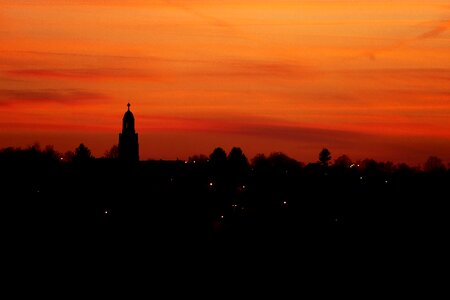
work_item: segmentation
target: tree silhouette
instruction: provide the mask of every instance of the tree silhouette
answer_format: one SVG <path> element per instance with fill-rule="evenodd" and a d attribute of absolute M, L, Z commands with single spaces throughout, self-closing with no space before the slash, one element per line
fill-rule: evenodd
<path fill-rule="evenodd" d="M 214 149 L 214 151 L 210 154 L 209 158 L 211 169 L 212 174 L 211 174 L 216 180 L 220 180 L 221 181 L 225 178 L 226 174 L 227 162 L 227 154 L 222 148 L 218 147 Z"/>
<path fill-rule="evenodd" d="M 328 166 L 329 161 L 332 159 L 330 151 L 326 148 L 323 148 L 321 152 L 319 154 L 319 160 L 322 165 L 327 166 Z"/>
<path fill-rule="evenodd" d="M 255 156 L 251 161 L 251 163 L 254 169 L 258 171 L 266 169 L 269 167 L 269 163 L 266 156 L 264 154 L 260 153 L 256 155 Z"/>
<path fill-rule="evenodd" d="M 228 174 L 229 178 L 229 182 L 235 184 L 240 184 L 244 182 L 248 174 L 249 170 L 249 165 L 248 161 L 241 148 L 237 147 L 233 147 L 228 156 L 228 168 L 229 172 Z"/>
<path fill-rule="evenodd" d="M 47 145 L 43 151 L 42 150 L 43 157 L 44 155 L 45 160 L 54 162 L 56 161 L 60 161 L 63 155 L 55 150 L 53 145 Z"/>
<path fill-rule="evenodd" d="M 27 148 L 28 151 L 31 151 L 36 152 L 36 153 L 41 151 L 41 147 L 39 142 L 35 142 L 35 143 Z"/>
<path fill-rule="evenodd" d="M 442 161 L 441 159 L 436 156 L 430 156 L 424 164 L 424 171 L 427 172 L 437 172 L 444 171 L 446 170 L 445 165 Z"/>
<path fill-rule="evenodd" d="M 271 167 L 275 169 L 284 173 L 288 171 L 293 171 L 293 170 L 301 168 L 303 165 L 299 162 L 292 158 L 281 152 L 273 152 L 275 153 L 271 153 L 267 159 Z"/>
<path fill-rule="evenodd" d="M 227 160 L 227 156 L 225 151 L 220 147 L 218 147 L 214 149 L 214 150 L 210 155 L 209 157 L 210 161 L 213 165 L 223 165 L 225 164 Z"/>
<path fill-rule="evenodd" d="M 65 152 L 63 156 L 63 160 L 67 162 L 72 162 L 73 160 L 73 158 L 75 154 L 73 151 L 69 150 Z"/>
<path fill-rule="evenodd" d="M 93 157 L 89 148 L 87 148 L 82 142 L 75 150 L 72 160 L 74 162 L 85 162 L 89 161 L 93 159 Z"/>
<path fill-rule="evenodd" d="M 334 161 L 334 166 L 344 168 L 349 168 L 353 163 L 351 159 L 346 155 L 345 154 L 340 156 Z"/>
<path fill-rule="evenodd" d="M 228 156 L 228 161 L 231 167 L 242 168 L 244 168 L 248 166 L 248 161 L 241 148 L 237 147 L 233 147 Z"/>
<path fill-rule="evenodd" d="M 105 152 L 104 157 L 108 159 L 118 159 L 119 157 L 119 149 L 117 145 L 113 145 L 110 149 Z"/>
<path fill-rule="evenodd" d="M 362 168 L 366 174 L 375 174 L 380 172 L 381 170 L 382 172 L 382 168 L 380 168 L 380 165 L 376 160 L 372 159 L 364 159 L 361 163 Z"/>

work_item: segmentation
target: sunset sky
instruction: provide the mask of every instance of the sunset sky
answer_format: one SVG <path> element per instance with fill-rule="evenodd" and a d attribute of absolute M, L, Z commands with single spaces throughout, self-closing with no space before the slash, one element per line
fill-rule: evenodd
<path fill-rule="evenodd" d="M 353 159 L 369 158 L 419 164 L 434 154 L 450 164 L 450 2 L 446 0 L 376 0 L 313 0 L 305 1 L 283 0 L 191 0 L 187 1 L 101 0 L 0 0 L 0 148 L 10 146 L 25 147 L 39 141 L 41 145 L 51 144 L 61 152 L 72 150 L 83 141 L 99 157 L 116 142 L 128 101 L 136 119 L 136 129 L 139 134 L 141 159 L 184 159 L 193 154 L 209 154 L 218 145 L 229 151 L 232 146 L 240 146 L 250 159 L 257 153 L 283 152 L 303 162 L 316 161 L 321 148 L 327 147 L 335 158 L 345 153 Z"/>

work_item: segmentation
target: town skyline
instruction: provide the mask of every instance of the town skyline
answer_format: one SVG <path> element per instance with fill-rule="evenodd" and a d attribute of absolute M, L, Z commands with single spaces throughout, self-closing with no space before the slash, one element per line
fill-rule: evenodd
<path fill-rule="evenodd" d="M 216 147 L 227 149 L 238 146 L 251 158 L 260 153 L 282 152 L 302 162 L 314 162 L 321 148 L 329 148 L 335 157 L 345 154 L 354 160 L 371 159 L 417 165 L 436 155 L 447 164 L 450 160 L 450 77 L 449 40 L 450 8 L 447 1 L 344 1 L 219 1 L 213 0 L 191 1 L 100 1 L 64 0 L 23 2 L 0 0 L 0 113 L 4 116 L 0 123 L 0 147 L 26 147 L 36 142 L 42 145 L 52 145 L 61 152 L 72 150 L 82 142 L 99 158 L 116 143 L 126 105 L 130 101 L 136 120 L 141 159 L 183 160 L 195 154 L 208 154 Z"/>

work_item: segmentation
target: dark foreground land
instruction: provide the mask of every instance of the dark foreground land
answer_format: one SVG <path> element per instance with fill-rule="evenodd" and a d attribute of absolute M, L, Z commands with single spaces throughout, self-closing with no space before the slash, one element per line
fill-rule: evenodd
<path fill-rule="evenodd" d="M 56 239 L 77 238 L 133 239 L 150 242 L 154 239 L 184 239 L 221 240 L 278 238 L 287 241 L 301 242 L 304 237 L 322 236 L 326 239 L 343 235 L 354 240 L 373 238 L 384 240 L 420 237 L 440 230 L 448 221 L 446 206 L 448 200 L 449 172 L 423 173 L 409 169 L 387 172 L 376 168 L 364 170 L 356 166 L 351 168 L 319 166 L 270 166 L 237 171 L 215 169 L 208 163 L 150 161 L 132 165 L 125 165 L 115 161 L 97 160 L 81 164 L 69 163 L 38 164 L 3 163 L 1 171 L 2 216 L 10 234 L 33 238 L 43 237 Z"/>
<path fill-rule="evenodd" d="M 235 164 L 205 160 L 199 161 L 147 161 L 134 164 L 124 164 L 116 160 L 101 159 L 76 162 L 62 162 L 52 159 L 2 159 L 1 164 L 1 190 L 2 246 L 23 258 L 35 257 L 40 262 L 39 252 L 51 257 L 74 252 L 76 256 L 68 256 L 71 262 L 82 253 L 89 254 L 94 253 L 104 261 L 111 262 L 151 259 L 155 262 L 176 261 L 195 261 L 188 253 L 201 257 L 212 257 L 211 263 L 223 262 L 226 258 L 248 258 L 263 257 L 261 262 L 272 259 L 289 261 L 293 258 L 340 261 L 346 265 L 346 258 L 372 254 L 365 258 L 371 261 L 380 254 L 406 256 L 409 252 L 420 248 L 441 249 L 445 245 L 449 220 L 447 205 L 449 198 L 450 176 L 447 170 L 424 172 L 403 166 L 367 161 L 362 165 L 336 165 L 310 164 L 305 166 L 280 155 L 269 159 L 261 158 L 249 164 Z"/>
<path fill-rule="evenodd" d="M 327 166 L 320 164 L 302 165 L 281 155 L 242 164 L 208 161 L 148 161 L 135 164 L 123 164 L 118 161 L 102 159 L 63 163 L 54 159 L 20 157 L 4 154 L 1 161 L 0 176 L 2 235 L 2 259 L 11 263 L 12 267 L 6 278 L 22 278 L 27 275 L 33 282 L 49 273 L 57 278 L 64 274 L 82 278 L 91 277 L 95 286 L 100 279 L 125 278 L 134 275 L 141 279 L 150 274 L 173 283 L 177 275 L 183 282 L 201 274 L 218 284 L 218 292 L 248 281 L 257 274 L 273 283 L 273 277 L 283 281 L 302 273 L 313 279 L 328 276 L 331 283 L 343 278 L 345 272 L 353 272 L 352 281 L 347 281 L 350 291 L 355 288 L 355 278 L 365 279 L 361 274 L 370 274 L 398 281 L 391 269 L 402 259 L 402 273 L 417 272 L 418 261 L 434 259 L 447 243 L 449 223 L 448 210 L 450 174 L 445 169 L 423 172 L 408 167 L 367 161 L 361 164 Z M 132 271 L 119 271 L 123 265 L 132 266 Z M 47 281 L 49 289 L 55 290 L 54 281 Z M 275 271 L 268 271 L 270 266 L 282 267 Z M 217 278 L 229 278 L 220 285 Z M 22 284 L 15 292 L 28 289 Z M 65 292 L 79 289 L 77 284 Z M 330 289 L 323 284 L 318 291 Z M 244 266 L 253 271 L 243 273 Z M 50 262 L 60 268 L 49 268 Z M 208 264 L 208 271 L 199 267 Z M 144 284 L 155 283 L 154 278 Z M 92 272 L 96 267 L 102 271 Z M 439 260 L 433 266 L 441 265 Z"/>

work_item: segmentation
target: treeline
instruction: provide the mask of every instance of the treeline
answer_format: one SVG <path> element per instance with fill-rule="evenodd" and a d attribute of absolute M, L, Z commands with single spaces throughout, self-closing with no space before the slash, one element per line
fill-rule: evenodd
<path fill-rule="evenodd" d="M 316 242 L 324 246 L 365 239 L 394 242 L 404 237 L 429 237 L 449 227 L 447 214 L 448 190 L 450 183 L 450 172 L 439 158 L 430 156 L 421 167 L 412 167 L 402 163 L 380 162 L 370 159 L 354 161 L 344 154 L 334 159 L 328 148 L 318 151 L 316 162 L 302 163 L 278 151 L 269 155 L 259 154 L 249 160 L 241 149 L 235 146 L 228 153 L 222 148 L 215 148 L 210 155 L 195 155 L 186 160 L 167 161 L 150 160 L 132 164 L 121 162 L 114 146 L 102 158 L 94 158 L 87 146 L 81 144 L 73 151 L 61 153 L 50 146 L 42 147 L 35 145 L 25 148 L 5 148 L 0 150 L 0 209 L 11 236 L 23 236 L 40 241 L 43 235 L 50 240 L 78 237 L 84 243 L 87 236 L 98 242 L 98 237 L 130 242 L 171 239 L 194 237 L 231 240 L 241 236 L 244 241 L 251 237 L 272 238 L 295 242 L 307 240 L 310 246 Z"/>
<path fill-rule="evenodd" d="M 354 161 L 345 154 L 333 159 L 330 151 L 326 148 L 322 149 L 318 154 L 318 161 L 305 164 L 306 163 L 294 159 L 281 152 L 274 152 L 267 156 L 264 154 L 258 154 L 253 158 L 249 160 L 240 147 L 233 147 L 228 154 L 223 148 L 217 147 L 209 156 L 202 154 L 190 156 L 185 163 L 202 165 L 209 164 L 216 167 L 228 164 L 233 168 L 240 168 L 244 170 L 247 168 L 271 168 L 300 169 L 304 168 L 311 169 L 322 167 L 330 167 L 338 169 L 354 168 L 354 169 L 374 171 L 390 173 L 395 172 L 413 173 L 422 172 L 446 172 L 448 169 L 442 159 L 436 156 L 429 156 L 422 165 L 410 166 L 405 163 L 396 163 L 389 161 L 383 162 L 379 162 L 373 159 L 358 160 Z M 19 148 L 9 147 L 0 149 L 0 163 L 9 163 L 13 162 L 22 163 L 82 163 L 96 160 L 119 160 L 119 155 L 118 146 L 114 145 L 104 153 L 102 157 L 97 158 L 92 155 L 90 149 L 82 143 L 72 151 L 63 152 L 56 151 L 52 145 L 48 145 L 42 148 L 37 142 L 35 144 L 26 148 Z"/>

